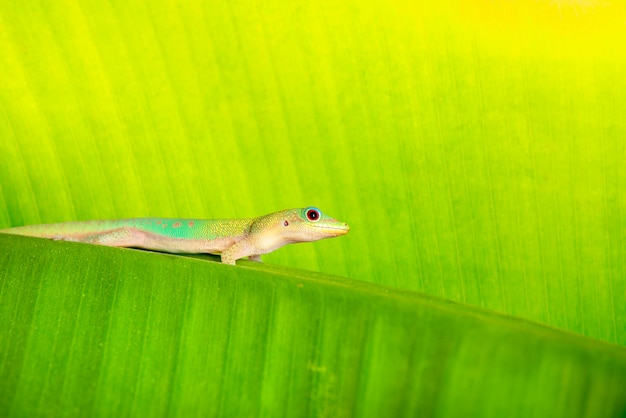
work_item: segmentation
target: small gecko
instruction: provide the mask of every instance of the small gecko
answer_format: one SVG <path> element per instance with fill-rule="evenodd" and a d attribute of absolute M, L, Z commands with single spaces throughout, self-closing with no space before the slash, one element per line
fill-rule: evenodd
<path fill-rule="evenodd" d="M 143 218 L 112 220 L 99 220 L 23 226 L 0 230 L 3 233 L 96 244 L 115 247 L 129 247 L 173 253 L 201 253 L 220 254 L 222 263 L 234 266 L 236 260 L 244 257 L 261 262 L 260 255 L 268 253 L 290 243 L 309 242 L 343 235 L 349 232 L 348 224 L 335 220 L 314 207 L 285 210 L 254 218 L 244 219 L 221 219 L 215 220 L 195 219 Z"/>

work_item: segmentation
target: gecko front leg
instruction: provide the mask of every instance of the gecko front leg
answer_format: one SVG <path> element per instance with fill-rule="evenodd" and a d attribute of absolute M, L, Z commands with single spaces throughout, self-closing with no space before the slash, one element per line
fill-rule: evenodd
<path fill-rule="evenodd" d="M 256 248 L 252 242 L 249 238 L 245 238 L 232 245 L 225 250 L 220 253 L 222 264 L 235 265 L 236 260 L 244 257 L 252 255 L 254 257 L 256 253 Z M 259 259 L 260 262 L 260 256 Z"/>

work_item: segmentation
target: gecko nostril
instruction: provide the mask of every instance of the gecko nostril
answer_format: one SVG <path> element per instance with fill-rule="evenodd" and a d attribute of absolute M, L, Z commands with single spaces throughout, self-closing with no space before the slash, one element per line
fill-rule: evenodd
<path fill-rule="evenodd" d="M 289 224 L 289 223 L 286 219 L 284 222 L 284 226 L 288 226 Z"/>

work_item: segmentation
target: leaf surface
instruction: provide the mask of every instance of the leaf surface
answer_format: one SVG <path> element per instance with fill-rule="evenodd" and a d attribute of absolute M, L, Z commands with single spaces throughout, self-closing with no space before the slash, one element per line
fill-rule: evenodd
<path fill-rule="evenodd" d="M 379 416 L 389 413 L 395 416 L 492 416 L 613 417 L 626 412 L 626 350 L 514 318 L 414 293 L 320 274 L 244 261 L 236 268 L 211 261 L 132 250 L 0 235 L 0 247 L 9 249 L 0 256 L 0 376 L 0 408 L 7 416 L 208 416 Z"/>

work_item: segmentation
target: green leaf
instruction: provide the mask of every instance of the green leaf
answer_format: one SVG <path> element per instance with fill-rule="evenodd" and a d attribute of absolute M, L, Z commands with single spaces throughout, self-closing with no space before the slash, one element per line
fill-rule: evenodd
<path fill-rule="evenodd" d="M 598 417 L 620 416 L 626 412 L 626 350 L 528 322 L 410 292 L 298 270 L 246 262 L 235 268 L 210 261 L 141 251 L 0 235 L 0 248 L 6 249 L 0 257 L 0 409 L 4 416 L 296 416 L 369 416 Z"/>
<path fill-rule="evenodd" d="M 225 218 L 256 216 L 285 208 L 315 205 L 352 225 L 351 235 L 307 248 L 289 247 L 267 257 L 269 261 L 417 291 L 526 318 L 619 344 L 626 345 L 626 284 L 624 227 L 626 171 L 624 161 L 626 126 L 624 8 L 619 2 L 518 2 L 500 1 L 438 2 L 297 0 L 148 2 L 63 0 L 0 4 L 0 227 L 71 220 L 150 216 Z"/>
<path fill-rule="evenodd" d="M 71 220 L 151 216 L 224 218 L 256 216 L 285 208 L 315 205 L 352 226 L 350 234 L 340 239 L 287 247 L 267 256 L 268 262 L 364 280 L 370 285 L 242 262 L 243 270 L 167 256 L 0 237 L 2 361 L 0 399 L 13 415 L 78 415 L 87 410 L 103 415 L 165 413 L 187 416 L 182 404 L 206 413 L 345 415 L 383 414 L 377 407 L 438 416 L 468 416 L 460 408 L 486 416 L 623 416 L 623 350 L 495 315 L 495 311 L 626 346 L 626 250 L 624 237 L 626 105 L 624 6 L 618 2 L 402 1 L 273 0 L 269 1 L 62 1 L 0 2 L 0 227 Z M 451 301 L 493 310 L 485 315 Z M 417 298 L 411 290 L 448 300 Z"/>

